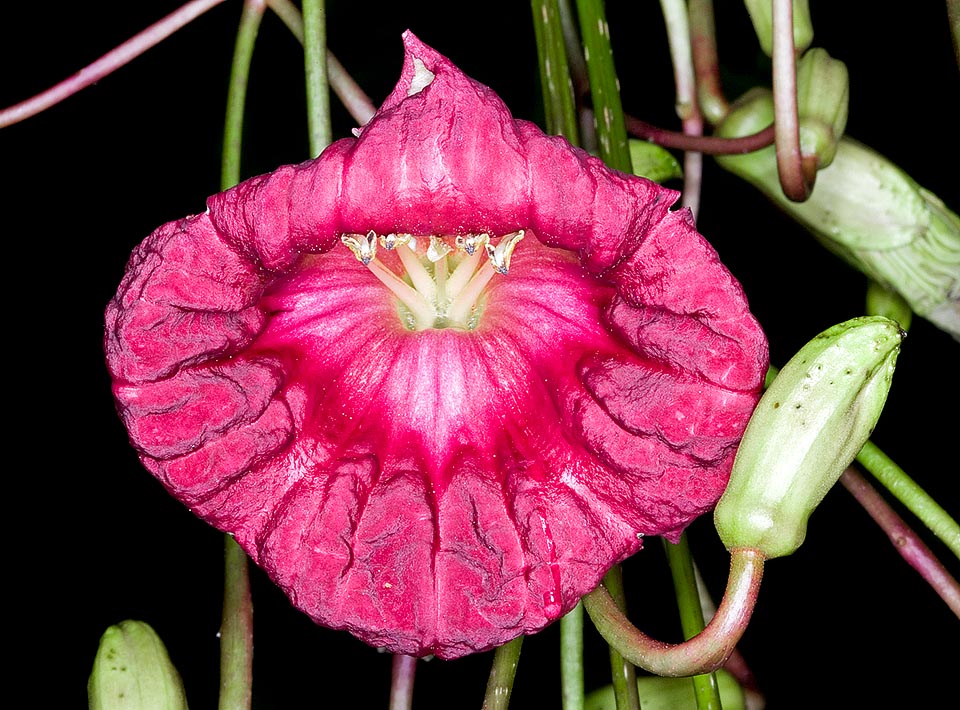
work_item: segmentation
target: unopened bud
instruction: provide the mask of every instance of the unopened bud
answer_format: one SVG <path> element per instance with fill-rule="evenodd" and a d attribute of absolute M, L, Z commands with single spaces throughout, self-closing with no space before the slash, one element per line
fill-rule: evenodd
<path fill-rule="evenodd" d="M 834 59 L 822 48 L 812 48 L 801 57 L 797 64 L 797 95 L 801 154 L 805 157 L 816 156 L 818 169 L 825 168 L 833 161 L 838 143 L 844 132 L 848 115 L 849 93 L 848 72 L 845 63 Z"/>
<path fill-rule="evenodd" d="M 714 521 L 721 539 L 728 549 L 752 547 L 770 559 L 791 554 L 801 545 L 805 537 L 808 518 L 870 436 L 885 404 L 904 333 L 894 322 L 881 316 L 859 317 L 831 327 L 810 341 L 784 366 L 759 401 L 738 448 L 729 483 L 714 512 Z"/>
<path fill-rule="evenodd" d="M 717 156 L 718 164 L 754 185 L 785 212 L 809 230 L 823 245 L 882 286 L 898 292 L 915 312 L 960 341 L 960 217 L 881 154 L 846 136 L 839 141 L 832 165 L 818 172 L 813 194 L 803 203 L 787 199 L 780 186 L 774 146 L 748 154 Z M 726 137 L 742 137 L 769 126 L 774 117 L 772 95 L 766 90 L 754 88 L 737 101 L 716 134 Z"/>
<path fill-rule="evenodd" d="M 772 28 L 773 24 L 773 0 L 745 0 L 744 3 L 754 27 L 759 43 L 767 56 L 772 56 L 773 34 Z M 797 54 L 804 52 L 810 45 L 813 39 L 813 29 L 807 0 L 793 0 L 793 30 L 795 49 Z"/>
<path fill-rule="evenodd" d="M 171 661 L 164 645 L 154 630 L 144 622 L 128 620 L 108 628 L 101 638 L 93 669 L 88 681 L 88 700 L 90 710 L 187 710 L 187 703 L 181 678 Z"/>

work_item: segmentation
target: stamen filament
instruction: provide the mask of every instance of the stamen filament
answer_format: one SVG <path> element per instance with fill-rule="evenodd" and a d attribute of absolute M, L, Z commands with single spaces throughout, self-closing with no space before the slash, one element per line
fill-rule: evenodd
<path fill-rule="evenodd" d="M 397 253 L 415 289 L 429 302 L 435 301 L 437 292 L 435 282 L 420 260 L 416 253 L 406 246 L 401 246 L 397 248 Z"/>
<path fill-rule="evenodd" d="M 414 317 L 418 329 L 424 329 L 430 327 L 435 319 L 434 309 L 421 292 L 413 288 L 393 272 L 377 260 L 372 260 L 366 266 L 406 307 Z"/>
<path fill-rule="evenodd" d="M 467 284 L 450 305 L 447 310 L 447 317 L 449 321 L 459 323 L 467 323 L 470 313 L 487 283 L 491 280 L 496 272 L 490 260 L 487 260 L 476 272 Z"/>
<path fill-rule="evenodd" d="M 446 285 L 448 297 L 452 300 L 455 300 L 462 290 L 468 284 L 484 254 L 482 250 L 474 250 L 472 254 L 470 253 L 464 258 L 460 262 L 451 273 Z"/>

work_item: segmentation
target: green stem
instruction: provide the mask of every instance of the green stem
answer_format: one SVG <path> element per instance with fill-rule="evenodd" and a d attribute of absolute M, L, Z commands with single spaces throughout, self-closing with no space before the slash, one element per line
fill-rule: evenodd
<path fill-rule="evenodd" d="M 241 147 L 246 95 L 252 58 L 256 39 L 265 8 L 264 0 L 245 0 L 236 39 L 228 89 L 221 166 L 221 190 L 225 190 L 240 182 Z"/>
<path fill-rule="evenodd" d="M 483 703 L 482 710 L 505 710 L 509 707 L 509 703 L 524 637 L 520 636 L 497 648 L 495 652 Z"/>
<path fill-rule="evenodd" d="M 731 550 L 731 566 L 726 590 L 716 613 L 700 634 L 680 644 L 670 644 L 654 640 L 631 624 L 603 585 L 583 597 L 584 607 L 604 639 L 621 653 L 626 660 L 657 675 L 668 677 L 679 677 L 711 672 L 720 668 L 732 652 L 747 627 L 757 599 L 764 565 L 764 556 L 756 550 L 742 548 Z"/>
<path fill-rule="evenodd" d="M 336 57 L 327 49 L 326 55 L 328 79 L 332 89 L 350 114 L 361 126 L 366 124 L 376 112 L 376 108 L 368 96 L 349 74 Z M 303 46 L 304 40 L 303 18 L 299 9 L 289 0 L 266 0 L 267 4 Z"/>
<path fill-rule="evenodd" d="M 700 633 L 704 628 L 705 624 L 696 575 L 687 537 L 685 532 L 676 545 L 664 540 L 664 546 L 674 585 L 684 638 L 689 639 Z M 716 677 L 714 673 L 696 675 L 692 678 L 698 710 L 721 710 L 722 706 Z"/>
<path fill-rule="evenodd" d="M 583 649 L 583 634 L 584 612 L 582 602 L 578 604 L 560 620 L 561 679 L 562 695 L 562 710 L 584 710 L 584 672 Z"/>
<path fill-rule="evenodd" d="M 610 40 L 609 27 L 606 20 L 603 0 L 577 0 L 580 30 L 588 59 L 587 65 L 601 159 L 609 166 L 620 171 L 630 173 L 632 168 L 626 129 Z"/>
<path fill-rule="evenodd" d="M 574 145 L 578 144 L 578 123 L 573 86 L 568 65 L 562 25 L 557 0 L 531 0 L 534 27 L 537 45 L 547 133 L 564 136 Z"/>
<path fill-rule="evenodd" d="M 332 137 L 326 56 L 326 21 L 324 0 L 303 0 L 304 42 L 309 149 L 311 157 L 316 157 L 330 144 Z"/>
<path fill-rule="evenodd" d="M 937 537 L 960 559 L 960 525 L 895 463 L 871 441 L 867 441 L 856 458 L 893 496 L 903 504 Z"/>
<path fill-rule="evenodd" d="M 248 573 L 248 560 L 246 554 L 231 536 L 227 535 L 225 539 L 225 564 L 223 613 L 220 634 L 221 653 L 220 658 L 220 681 L 219 710 L 240 710 L 251 707 L 252 683 L 253 629 L 253 610 Z"/>
<path fill-rule="evenodd" d="M 613 688 L 616 705 L 618 710 L 639 710 L 640 704 L 635 669 L 633 664 L 626 660 L 618 647 L 607 639 L 609 644 L 609 653 Z M 616 564 L 604 577 L 603 584 L 616 608 L 621 615 L 625 615 L 626 610 L 625 595 L 622 577 L 622 568 Z"/>

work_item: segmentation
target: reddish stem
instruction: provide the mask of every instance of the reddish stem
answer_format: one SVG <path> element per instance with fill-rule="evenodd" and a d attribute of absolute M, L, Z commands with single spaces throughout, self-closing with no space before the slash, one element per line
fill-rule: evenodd
<path fill-rule="evenodd" d="M 22 121 L 45 110 L 103 78 L 162 41 L 184 26 L 224 0 L 192 0 L 109 52 L 77 73 L 35 96 L 8 108 L 0 111 L 0 128 Z"/>
<path fill-rule="evenodd" d="M 932 552 L 878 492 L 853 467 L 848 467 L 841 476 L 840 481 L 888 536 L 900 555 L 912 567 L 927 581 L 955 614 L 960 618 L 960 583 L 953 578 Z"/>

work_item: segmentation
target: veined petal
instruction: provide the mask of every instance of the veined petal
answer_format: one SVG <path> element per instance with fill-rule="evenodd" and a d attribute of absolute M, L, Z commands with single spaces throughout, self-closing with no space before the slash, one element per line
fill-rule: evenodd
<path fill-rule="evenodd" d="M 405 63 L 397 87 L 357 137 L 337 141 L 316 159 L 258 176 L 207 200 L 207 212 L 160 227 L 135 250 L 118 293 L 107 307 L 105 347 L 119 411 L 145 466 L 200 517 L 232 535 L 302 611 L 317 621 L 394 652 L 451 658 L 495 646 L 544 627 L 574 606 L 611 566 L 639 550 L 643 535 L 676 536 L 720 497 L 747 417 L 758 399 L 767 362 L 766 342 L 740 288 L 684 212 L 668 211 L 678 194 L 643 179 L 611 171 L 603 163 L 529 123 L 514 120 L 499 98 L 407 32 Z M 459 255 L 452 246 L 482 241 L 493 253 L 500 239 L 511 239 L 510 267 L 483 263 L 483 249 Z M 343 237 L 369 246 L 361 263 L 341 242 Z M 459 297 L 452 320 L 440 301 L 449 287 Z"/>

